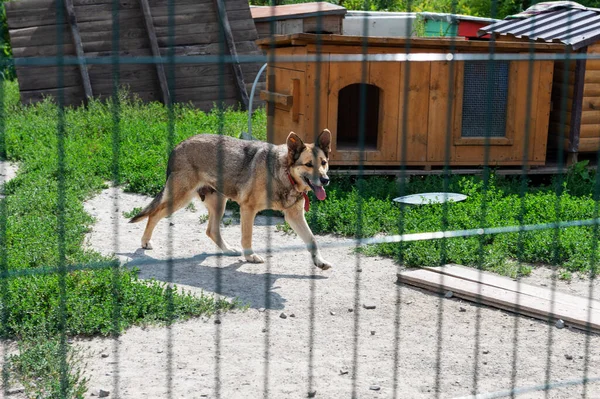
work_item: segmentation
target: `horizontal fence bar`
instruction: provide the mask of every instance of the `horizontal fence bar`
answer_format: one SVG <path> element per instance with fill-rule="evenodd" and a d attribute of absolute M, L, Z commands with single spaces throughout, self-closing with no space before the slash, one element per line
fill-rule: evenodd
<path fill-rule="evenodd" d="M 366 62 L 370 61 L 383 62 L 408 62 L 453 61 L 484 61 L 488 60 L 505 61 L 519 61 L 542 60 L 548 61 L 581 60 L 595 60 L 600 59 L 600 53 L 595 54 L 569 53 L 554 54 L 538 53 L 414 53 L 402 52 L 389 54 L 331 54 L 328 62 Z M 269 61 L 280 63 L 304 61 L 309 62 L 325 62 L 320 54 L 294 56 L 279 56 L 275 57 L 264 55 L 239 55 L 235 58 L 230 56 L 220 55 L 190 56 L 174 56 L 172 58 L 147 56 L 119 56 L 119 64 L 155 64 L 159 63 L 166 64 L 182 64 L 249 63 L 259 63 L 263 64 Z M 13 60 L 15 66 L 34 66 L 57 65 L 57 57 L 21 57 Z M 86 57 L 82 60 L 87 64 L 94 65 L 114 65 L 114 57 L 107 56 L 105 57 Z M 63 56 L 61 63 L 65 65 L 78 65 L 83 61 L 74 56 Z"/>
<path fill-rule="evenodd" d="M 318 248 L 332 248 L 357 247 L 371 245 L 431 240 L 499 234 L 537 231 L 554 229 L 600 225 L 600 218 L 527 225 L 484 228 L 403 234 L 359 239 L 345 239 L 339 242 L 329 243 L 321 243 Z M 59 272 L 59 267 L 40 267 L 40 268 L 9 270 L 2 278 L 13 278 L 32 275 L 46 275 Z M 95 263 L 88 265 L 75 265 L 66 267 L 67 272 L 83 270 L 94 270 L 115 267 L 117 260 Z M 221 252 L 214 252 L 208 253 L 204 252 L 193 257 L 175 258 L 169 258 L 170 262 L 178 263 L 196 260 L 199 256 L 206 257 L 229 257 Z M 254 249 L 255 252 L 281 252 L 293 250 L 302 250 L 308 247 L 304 245 L 290 245 L 275 248 L 271 247 Z M 165 259 L 157 259 L 149 260 L 145 259 L 141 261 L 132 261 L 127 264 L 131 266 L 141 266 L 164 263 Z"/>

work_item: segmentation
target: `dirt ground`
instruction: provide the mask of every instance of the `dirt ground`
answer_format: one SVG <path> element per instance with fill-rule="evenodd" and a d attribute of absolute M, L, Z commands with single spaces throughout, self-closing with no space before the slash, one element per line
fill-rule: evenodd
<path fill-rule="evenodd" d="M 17 165 L 9 162 L 4 161 L 0 161 L 0 185 L 3 185 L 6 181 L 10 180 L 15 177 L 18 167 Z"/>
<path fill-rule="evenodd" d="M 254 234 L 255 249 L 261 256 L 270 240 L 273 250 L 266 264 L 247 264 L 237 257 L 215 257 L 216 247 L 205 234 L 204 209 L 200 201 L 159 224 L 153 237 L 154 250 L 140 250 L 139 243 L 145 223 L 129 224 L 121 212 L 146 205 L 150 198 L 109 189 L 85 204 L 87 210 L 98 220 L 88 238 L 88 245 L 103 254 L 115 254 L 130 267 L 139 266 L 143 278 L 169 279 L 183 289 L 198 293 L 216 293 L 248 304 L 248 309 L 230 312 L 218 317 L 194 319 L 167 327 L 133 327 L 117 340 L 98 338 L 75 341 L 88 355 L 85 371 L 90 380 L 90 396 L 99 388 L 109 391 L 109 397 L 144 398 L 304 398 L 314 394 L 315 398 L 454 398 L 507 390 L 513 387 L 525 388 L 551 382 L 582 379 L 587 362 L 589 378 L 600 376 L 600 337 L 568 328 L 558 329 L 548 323 L 455 299 L 447 299 L 421 290 L 396 284 L 397 265 L 389 259 L 355 256 L 351 241 L 331 236 L 318 236 L 319 244 L 350 244 L 322 249 L 325 258 L 334 264 L 334 269 L 324 272 L 316 269 L 298 237 L 277 232 L 274 225 L 282 221 L 275 218 L 269 226 L 265 217 L 257 219 Z M 524 393 L 518 398 L 583 398 L 582 384 L 549 390 Z M 557 288 L 566 292 L 589 296 L 589 281 L 575 276 L 571 282 L 557 281 Z M 551 286 L 551 269 L 538 268 L 524 282 Z M 240 231 L 237 221 L 223 228 L 224 238 L 239 247 Z M 600 381 L 587 384 L 587 398 L 600 398 Z M 166 261 L 170 253 L 175 260 L 170 271 Z M 600 297 L 600 283 L 594 282 L 595 297 Z M 295 244 L 299 249 L 281 251 L 277 250 Z M 363 305 L 374 305 L 376 309 L 365 309 Z"/>

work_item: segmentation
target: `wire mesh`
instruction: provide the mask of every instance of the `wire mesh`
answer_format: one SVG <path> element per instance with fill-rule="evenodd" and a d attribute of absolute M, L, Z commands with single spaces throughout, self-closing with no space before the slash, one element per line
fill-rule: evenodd
<path fill-rule="evenodd" d="M 128 55 L 123 16 L 129 5 L 117 0 L 91 3 L 110 5 L 111 52 L 68 56 L 64 20 L 73 26 L 69 0 L 49 1 L 55 13 L 56 55 L 13 58 L 15 68 L 56 68 L 56 120 L 55 229 L 52 234 L 58 249 L 57 263 L 23 268 L 11 265 L 11 252 L 20 243 L 10 234 L 11 212 L 5 199 L 0 200 L 0 329 L 2 340 L 2 394 L 9 399 L 16 374 L 14 342 L 22 338 L 9 308 L 22 280 L 56 275 L 58 284 L 53 298 L 37 298 L 58 310 L 48 313 L 56 318 L 59 368 L 52 377 L 59 388 L 40 397 L 75 397 L 71 348 L 79 345 L 69 323 L 80 315 L 68 292 L 77 273 L 110 271 L 111 314 L 105 315 L 111 346 L 110 397 L 259 397 L 363 397 L 371 394 L 386 397 L 447 397 L 492 398 L 534 393 L 547 397 L 597 397 L 600 378 L 595 375 L 598 311 L 595 295 L 598 246 L 600 176 L 581 171 L 593 202 L 593 216 L 564 220 L 568 191 L 566 151 L 573 155 L 574 127 L 585 117 L 595 121 L 593 103 L 577 119 L 573 92 L 578 72 L 600 55 L 557 45 L 542 48 L 533 41 L 521 41 L 507 53 L 500 38 L 470 45 L 456 36 L 423 44 L 406 24 L 405 41 L 382 40 L 371 35 L 369 14 L 362 19 L 362 37 L 351 43 L 325 33 L 324 3 L 316 3 L 315 36 L 289 36 L 287 45 L 278 34 L 286 33 L 272 7 L 268 39 L 261 41 L 264 54 L 236 54 L 236 25 L 248 14 L 245 2 L 202 1 L 200 5 L 175 0 L 140 2 L 137 12 L 152 13 L 153 7 L 162 7 L 161 16 L 148 19 L 165 29 L 164 41 L 154 43 L 159 54 Z M 130 139 L 122 125 L 128 111 L 120 94 L 122 66 L 155 66 L 166 116 L 162 132 L 166 146 L 162 159 L 167 175 L 163 195 L 167 216 L 188 204 L 178 201 L 178 190 L 202 199 L 210 211 L 207 234 L 223 251 L 194 247 L 202 255 L 180 256 L 176 238 L 177 224 L 166 218 L 165 256 L 156 258 L 124 246 L 124 236 L 131 234 L 114 217 L 110 231 L 113 256 L 83 263 L 70 259 L 70 165 L 69 161 L 70 108 L 66 103 L 65 69 L 75 65 L 81 70 L 110 65 L 111 154 L 110 170 L 103 176 L 110 181 L 114 213 L 122 209 L 124 147 Z M 438 204 L 439 225 L 428 231 L 409 224 L 416 209 L 400 202 L 393 232 L 372 234 L 372 199 L 377 188 L 367 174 L 378 168 L 397 177 L 394 196 L 410 194 L 414 168 L 424 175 L 437 168 L 444 193 L 452 190 L 455 169 L 471 165 L 481 171 L 480 205 L 457 217 L 453 203 Z M 488 330 L 499 317 L 491 317 L 483 284 L 492 237 L 513 234 L 517 259 L 508 259 L 520 270 L 531 263 L 529 233 L 550 232 L 543 244 L 552 248 L 548 280 L 550 312 L 530 330 L 524 326 L 533 314 L 518 278 L 515 302 L 508 305 L 502 332 Z M 210 166 L 194 160 L 182 183 L 171 176 L 178 164 L 168 159 L 181 142 L 178 79 L 183 65 L 217 65 L 218 72 L 212 81 L 217 144 L 188 156 L 215 160 Z M 122 277 L 131 268 L 164 268 L 162 302 L 147 305 L 165 308 L 163 338 L 153 359 L 164 364 L 164 376 L 134 367 L 126 335 L 128 304 Z M 456 353 L 455 321 L 448 317 L 457 305 L 445 285 L 450 277 L 443 273 L 433 294 L 394 280 L 411 263 L 411 244 L 439 242 L 425 266 L 444 266 L 454 261 L 455 242 L 473 239 L 464 258 L 477 270 L 477 291 L 458 304 L 474 303 L 473 330 L 460 348 L 471 353 Z M 254 296 L 246 311 L 231 317 L 215 304 L 211 330 L 191 324 L 198 345 L 211 346 L 207 353 L 184 347 L 176 308 L 181 292 L 176 285 L 188 265 L 212 269 L 195 280 L 198 288 L 207 287 L 204 277 L 215 281 L 207 290 L 217 297 L 235 297 L 248 288 L 230 270 L 254 274 L 260 295 Z M 555 321 L 564 304 L 557 299 L 564 247 L 562 240 L 578 228 L 577 234 L 592 234 L 591 248 L 575 248 L 586 255 L 586 325 L 557 336 Z M 227 138 L 229 85 L 234 84 L 240 109 L 249 109 L 247 134 L 253 138 L 252 113 L 255 89 L 265 68 L 266 64 L 265 98 L 266 140 L 283 147 L 234 143 Z M 216 54 L 180 55 L 188 44 L 177 36 L 192 26 L 175 11 L 199 6 L 214 14 Z M 333 181 L 336 168 L 351 167 L 353 176 L 344 183 L 355 196 L 350 208 L 315 205 L 305 214 L 309 199 L 292 190 L 299 185 L 324 194 L 328 166 Z M 556 216 L 550 223 L 530 216 L 531 168 L 545 163 L 554 156 L 552 209 L 537 209 Z M 491 219 L 497 196 L 495 167 L 511 167 L 519 172 L 512 209 L 508 224 Z M 219 231 L 228 192 L 240 205 L 239 225 L 233 228 L 242 239 L 242 252 L 228 249 Z M 252 247 L 249 240 L 261 204 L 279 209 L 298 236 L 287 240 L 273 226 L 280 217 L 266 213 L 264 232 Z M 310 226 L 324 231 L 320 212 L 353 219 L 352 231 L 343 237 L 314 236 L 303 229 L 304 217 Z M 5 159 L 21 158 L 25 173 L 36 168 L 27 156 L 11 154 L 6 123 L 10 121 L 4 83 L 0 87 L 0 154 Z M 288 310 L 274 283 L 281 277 L 306 281 L 302 302 Z M 382 259 L 368 256 L 370 248 L 384 245 L 392 249 L 385 254 L 395 260 L 394 272 L 375 284 L 370 275 Z M 584 347 L 576 367 L 557 365 L 565 350 L 574 350 L 556 341 L 576 338 Z M 547 131 L 539 136 L 540 127 L 557 125 L 556 151 L 546 151 Z M 304 164 L 299 164 L 295 137 L 314 143 Z M 312 261 L 292 262 L 295 270 L 281 275 L 281 266 L 307 248 Z M 422 325 L 409 325 L 415 320 L 414 299 L 435 304 L 423 311 Z M 427 104 L 419 103 L 415 76 L 427 78 Z M 547 326 L 545 345 L 530 342 L 527 332 Z M 532 357 L 543 366 L 541 375 L 524 369 L 523 357 Z M 250 65 L 258 72 L 250 96 L 243 68 Z M 163 381 L 158 392 L 142 386 L 132 390 L 132 381 Z M 327 272 L 321 254 L 348 261 Z M 260 320 L 261 331 L 235 333 L 237 327 Z M 285 77 L 298 75 L 302 96 L 292 92 Z M 296 319 L 292 309 L 305 312 L 296 327 L 278 323 L 279 319 Z M 372 298 L 379 298 L 379 319 L 370 316 Z M 320 143 L 324 127 L 332 131 L 331 143 Z M 290 124 L 304 128 L 285 142 Z M 370 328 L 381 329 L 390 342 L 368 339 L 380 333 Z M 125 265 L 116 258 L 125 251 L 133 251 Z M 499 340 L 489 357 L 489 335 Z M 294 55 L 294 47 L 308 46 L 306 54 Z M 247 176 L 260 176 L 262 184 L 241 179 Z M 294 376 L 282 381 L 280 369 L 288 370 Z M 326 330 L 323 317 L 337 317 Z M 288 355 L 282 345 L 301 347 Z M 294 209 L 280 205 L 292 196 Z M 524 352 L 529 344 L 545 353 Z M 293 70 L 292 63 L 304 64 L 306 71 Z M 380 371 L 369 357 L 381 357 Z M 202 265 L 203 260 L 215 257 L 214 266 Z M 292 175 L 292 167 L 304 168 L 303 174 Z M 321 332 L 341 332 L 329 340 Z M 449 365 L 448 354 L 458 357 L 454 365 Z M 325 201 L 336 202 L 341 190 Z M 241 260 L 231 260 L 229 251 L 238 254 Z M 186 350 L 197 358 L 185 359 Z M 180 387 L 187 377 L 190 388 Z"/>

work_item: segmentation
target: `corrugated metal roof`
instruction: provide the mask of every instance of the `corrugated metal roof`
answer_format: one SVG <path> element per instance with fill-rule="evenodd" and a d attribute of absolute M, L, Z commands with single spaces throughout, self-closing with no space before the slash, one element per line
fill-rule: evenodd
<path fill-rule="evenodd" d="M 481 28 L 478 32 L 479 36 L 492 33 L 500 35 L 509 35 L 519 38 L 524 38 L 536 41 L 556 42 L 571 46 L 572 50 L 576 50 L 600 40 L 600 9 L 586 8 L 588 9 L 565 9 L 543 13 L 523 19 L 507 19 Z"/>

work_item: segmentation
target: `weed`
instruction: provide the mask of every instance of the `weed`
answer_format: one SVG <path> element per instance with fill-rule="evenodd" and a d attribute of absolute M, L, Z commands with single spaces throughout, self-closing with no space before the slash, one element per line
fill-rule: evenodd
<path fill-rule="evenodd" d="M 295 235 L 295 233 L 294 231 L 288 223 L 284 221 L 285 222 L 276 225 L 276 231 L 281 232 L 288 235 Z"/>
<path fill-rule="evenodd" d="M 206 214 L 200 214 L 199 217 L 199 221 L 201 225 L 209 220 L 209 216 L 206 212 Z"/>
<path fill-rule="evenodd" d="M 188 211 L 192 212 L 196 212 L 197 208 L 195 206 L 193 202 L 190 202 L 186 207 L 185 209 Z"/>
<path fill-rule="evenodd" d="M 83 354 L 79 351 L 68 345 L 61 344 L 60 340 L 56 338 L 42 340 L 27 338 L 18 342 L 19 353 L 8 357 L 8 372 L 18 376 L 18 382 L 25 388 L 25 396 L 35 398 L 83 398 L 87 388 L 88 378 L 84 376 L 81 365 L 83 361 Z"/>
<path fill-rule="evenodd" d="M 568 271 L 564 270 L 558 274 L 558 278 L 561 280 L 567 281 L 571 281 L 572 279 L 572 273 Z"/>
<path fill-rule="evenodd" d="M 140 207 L 134 207 L 132 210 L 128 211 L 123 211 L 122 214 L 125 218 L 130 219 L 137 215 L 138 214 L 142 211 L 142 208 Z"/>

